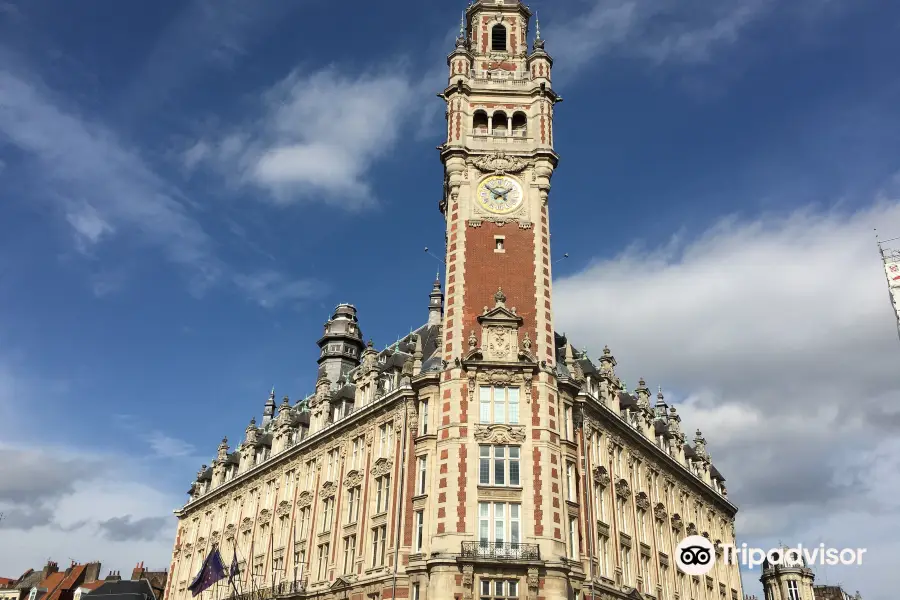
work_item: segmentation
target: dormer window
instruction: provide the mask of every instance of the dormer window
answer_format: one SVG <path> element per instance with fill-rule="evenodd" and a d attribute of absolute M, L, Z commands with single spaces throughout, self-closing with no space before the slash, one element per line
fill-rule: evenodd
<path fill-rule="evenodd" d="M 503 52 L 507 51 L 507 30 L 505 26 L 498 24 L 491 29 L 492 51 Z"/>
<path fill-rule="evenodd" d="M 29 600 L 35 600 L 38 592 L 38 590 L 36 587 L 31 589 L 29 596 Z"/>

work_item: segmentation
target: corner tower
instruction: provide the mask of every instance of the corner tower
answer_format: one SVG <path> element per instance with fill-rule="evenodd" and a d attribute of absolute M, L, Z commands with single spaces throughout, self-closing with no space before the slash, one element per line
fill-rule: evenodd
<path fill-rule="evenodd" d="M 553 149 L 553 106 L 561 100 L 551 87 L 552 58 L 546 53 L 538 32 L 531 52 L 527 41 L 532 12 L 518 0 L 480 0 L 471 4 L 464 14 L 454 51 L 448 57 L 449 74 L 448 87 L 439 95 L 447 102 L 447 142 L 439 147 L 445 170 L 444 194 L 440 207 L 446 221 L 447 263 L 444 356 L 447 361 L 466 352 L 468 337 L 482 338 L 478 318 L 501 289 L 507 305 L 523 319 L 523 329 L 534 343 L 534 355 L 540 360 L 555 361 L 551 306 L 551 265 L 549 241 L 548 200 L 551 178 L 559 158 Z"/>

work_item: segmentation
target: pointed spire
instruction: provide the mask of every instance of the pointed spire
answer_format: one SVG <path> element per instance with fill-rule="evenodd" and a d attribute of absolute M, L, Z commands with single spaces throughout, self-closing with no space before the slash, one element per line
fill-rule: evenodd
<path fill-rule="evenodd" d="M 536 33 L 534 43 L 534 49 L 535 51 L 544 49 L 545 41 L 541 38 L 539 18 L 535 12 L 535 17 Z"/>
<path fill-rule="evenodd" d="M 262 422 L 264 427 L 274 416 L 276 407 L 275 396 L 275 390 L 274 385 L 265 404 Z"/>

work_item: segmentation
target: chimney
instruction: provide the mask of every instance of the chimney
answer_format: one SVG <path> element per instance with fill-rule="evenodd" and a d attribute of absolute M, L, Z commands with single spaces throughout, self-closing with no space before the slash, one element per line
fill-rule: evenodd
<path fill-rule="evenodd" d="M 85 576 L 84 583 L 91 583 L 99 580 L 99 577 L 101 569 L 101 563 L 97 561 L 86 564 L 85 572 Z"/>
<path fill-rule="evenodd" d="M 143 561 L 137 564 L 132 573 L 131 580 L 136 581 L 142 579 L 145 572 Z"/>
<path fill-rule="evenodd" d="M 105 580 L 106 581 L 110 582 L 111 581 L 121 581 L 120 571 L 110 571 Z"/>
<path fill-rule="evenodd" d="M 46 579 L 50 574 L 58 572 L 58 567 L 57 563 L 49 560 L 46 565 L 42 571 L 42 579 Z"/>

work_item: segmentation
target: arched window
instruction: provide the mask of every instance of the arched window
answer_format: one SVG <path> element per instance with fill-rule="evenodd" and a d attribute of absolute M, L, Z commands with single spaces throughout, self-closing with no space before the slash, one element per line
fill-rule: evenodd
<path fill-rule="evenodd" d="M 522 112 L 517 112 L 513 114 L 512 125 L 513 135 L 519 137 L 527 137 L 527 116 Z"/>
<path fill-rule="evenodd" d="M 499 51 L 503 52 L 507 50 L 507 31 L 505 26 L 498 24 L 493 27 L 491 31 L 492 47 L 492 51 Z"/>
<path fill-rule="evenodd" d="M 506 113 L 502 111 L 497 111 L 492 116 L 493 133 L 497 135 L 508 135 L 509 123 L 509 119 Z"/>
<path fill-rule="evenodd" d="M 477 135 L 487 135 L 489 127 L 488 120 L 488 116 L 486 112 L 482 110 L 479 110 L 474 113 L 472 125 L 473 132 Z"/>

